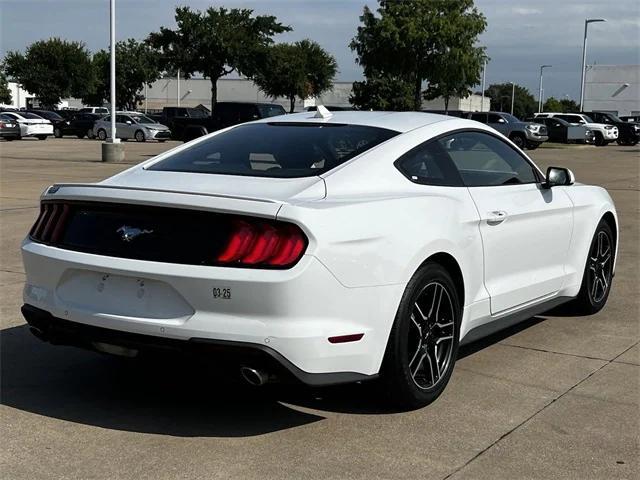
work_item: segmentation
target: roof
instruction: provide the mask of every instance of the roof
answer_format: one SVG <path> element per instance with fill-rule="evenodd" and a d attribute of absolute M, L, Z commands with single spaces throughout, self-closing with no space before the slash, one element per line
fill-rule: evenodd
<path fill-rule="evenodd" d="M 327 118 L 317 118 L 315 111 L 284 115 L 262 119 L 260 122 L 288 122 L 348 124 L 390 129 L 403 133 L 424 126 L 444 121 L 459 120 L 458 118 L 449 116 L 419 112 L 398 112 L 376 111 L 333 111 L 331 116 Z"/>

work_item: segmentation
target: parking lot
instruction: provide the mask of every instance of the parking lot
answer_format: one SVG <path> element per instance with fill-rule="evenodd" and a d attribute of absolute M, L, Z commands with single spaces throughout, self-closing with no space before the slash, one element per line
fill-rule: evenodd
<path fill-rule="evenodd" d="M 20 313 L 24 275 L 18 246 L 36 217 L 39 195 L 47 185 L 57 182 L 95 182 L 180 143 L 126 143 L 126 165 L 100 163 L 100 141 L 69 139 L 0 142 L 1 426 L 0 473 L 6 479 L 72 478 L 257 478 L 332 478 L 479 479 L 546 478 L 589 479 L 638 478 L 640 442 L 640 274 L 640 148 L 611 145 L 604 147 L 546 145 L 530 154 L 542 168 L 552 165 L 571 167 L 578 181 L 606 186 L 617 205 L 620 223 L 620 245 L 617 271 L 609 303 L 601 313 L 588 317 L 567 316 L 560 311 L 535 318 L 463 349 L 449 386 L 433 405 L 407 414 L 389 411 L 376 397 L 376 389 L 367 384 L 319 390 L 278 386 L 256 389 L 220 381 L 207 373 L 206 367 L 177 359 L 144 363 L 130 362 L 72 348 L 45 345 L 30 334 Z"/>

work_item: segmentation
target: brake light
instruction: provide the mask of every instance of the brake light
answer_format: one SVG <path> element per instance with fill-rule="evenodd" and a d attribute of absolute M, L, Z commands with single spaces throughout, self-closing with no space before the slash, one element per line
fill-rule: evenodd
<path fill-rule="evenodd" d="M 35 240 L 54 244 L 59 242 L 63 236 L 71 208 L 68 204 L 58 203 L 48 203 L 41 204 L 40 213 L 29 234 Z"/>
<path fill-rule="evenodd" d="M 253 222 L 249 220 L 235 220 L 232 225 L 232 229 L 225 246 L 217 257 L 218 262 L 224 264 L 234 264 L 239 266 L 270 267 L 288 268 L 292 266 L 299 260 L 307 246 L 307 239 L 303 232 L 296 225 L 279 222 L 268 223 L 259 221 Z"/>

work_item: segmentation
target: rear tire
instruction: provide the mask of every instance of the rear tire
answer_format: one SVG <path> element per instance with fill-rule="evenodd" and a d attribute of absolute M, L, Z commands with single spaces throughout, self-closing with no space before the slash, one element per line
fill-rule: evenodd
<path fill-rule="evenodd" d="M 613 273 L 613 267 L 615 259 L 615 244 L 613 232 L 608 223 L 603 219 L 599 223 L 591 243 L 586 261 L 581 288 L 576 298 L 570 304 L 571 309 L 577 313 L 590 315 L 598 312 L 606 305 L 611 288 Z"/>
<path fill-rule="evenodd" d="M 57 138 L 62 138 L 63 136 L 62 130 L 58 128 L 54 129 L 54 137 Z"/>
<path fill-rule="evenodd" d="M 93 129 L 88 129 L 86 134 L 87 138 L 91 139 L 95 139 L 96 137 L 93 132 Z"/>
<path fill-rule="evenodd" d="M 457 356 L 461 308 L 455 284 L 446 269 L 434 262 L 428 262 L 415 273 L 406 288 L 399 306 L 389 338 L 381 370 L 380 381 L 391 402 L 402 409 L 416 409 L 432 403 L 444 390 L 451 376 Z"/>
<path fill-rule="evenodd" d="M 145 142 L 145 136 L 143 131 L 139 130 L 137 130 L 134 135 L 136 142 L 142 143 L 140 142 Z"/>
<path fill-rule="evenodd" d="M 106 130 L 102 129 L 99 129 L 97 133 L 97 136 L 99 140 L 104 141 L 107 139 L 107 135 Z"/>

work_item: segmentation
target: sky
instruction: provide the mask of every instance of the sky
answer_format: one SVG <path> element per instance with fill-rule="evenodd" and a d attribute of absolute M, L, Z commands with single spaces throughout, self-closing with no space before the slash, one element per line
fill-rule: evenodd
<path fill-rule="evenodd" d="M 545 70 L 544 97 L 569 98 L 576 99 L 579 95 L 584 18 L 607 18 L 607 23 L 596 23 L 589 26 L 588 64 L 640 64 L 640 0 L 487 0 L 475 0 L 476 7 L 487 17 L 488 27 L 478 42 L 486 47 L 490 61 L 487 67 L 486 84 L 512 82 L 525 86 L 537 97 L 540 65 L 551 64 L 551 68 Z M 378 2 L 370 0 L 231 0 L 217 1 L 195 0 L 116 0 L 117 40 L 132 38 L 141 40 L 161 26 L 175 26 L 174 11 L 176 5 L 187 5 L 195 9 L 205 9 L 210 6 L 252 8 L 256 14 L 274 14 L 279 21 L 292 27 L 292 32 L 276 36 L 276 41 L 288 42 L 308 38 L 316 41 L 336 57 L 339 68 L 337 80 L 352 81 L 362 79 L 362 74 L 348 45 L 355 33 L 364 4 L 374 8 Z M 108 47 L 109 31 L 108 0 L 0 0 L 0 58 L 9 50 L 23 51 L 32 42 L 54 36 L 84 42 L 90 51 Z"/>

